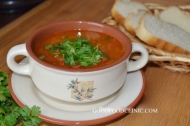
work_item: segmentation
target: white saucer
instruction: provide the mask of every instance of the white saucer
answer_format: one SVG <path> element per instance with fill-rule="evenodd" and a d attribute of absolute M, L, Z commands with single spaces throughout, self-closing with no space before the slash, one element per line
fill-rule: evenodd
<path fill-rule="evenodd" d="M 41 97 L 38 92 L 30 77 L 13 73 L 10 74 L 9 79 L 9 87 L 11 94 L 13 98 L 20 107 L 23 107 L 24 105 L 25 104 L 31 107 L 34 105 L 40 106 L 41 110 L 41 114 L 39 117 L 43 120 L 54 124 L 63 125 L 72 125 L 76 124 L 80 125 L 93 125 L 106 122 L 114 119 L 126 113 L 105 112 L 105 113 L 98 112 L 100 113 L 95 113 L 91 110 L 87 111 L 70 111 L 71 109 L 75 110 L 82 109 L 84 105 L 84 107 L 88 107 L 95 109 L 100 107 L 105 108 L 117 109 L 124 108 L 131 108 L 135 106 L 139 101 L 144 93 L 145 81 L 144 75 L 142 71 L 137 71 L 128 74 L 126 83 L 123 86 L 120 90 L 111 96 L 110 96 L 105 99 L 95 102 L 83 105 L 83 106 L 76 104 L 72 104 L 69 111 L 67 107 L 66 110 L 63 110 L 57 109 L 52 107 L 41 100 Z M 70 104 L 65 104 L 66 107 L 70 106 L 69 105 Z"/>

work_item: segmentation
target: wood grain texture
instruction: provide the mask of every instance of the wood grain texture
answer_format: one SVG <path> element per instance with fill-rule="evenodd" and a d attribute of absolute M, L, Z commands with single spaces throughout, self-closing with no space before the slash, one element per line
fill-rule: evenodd
<path fill-rule="evenodd" d="M 161 126 L 190 126 L 190 90 L 190 74 L 178 73 L 171 72 L 167 70 L 158 67 L 148 63 L 144 70 L 146 77 L 146 87 L 145 92 L 143 97 L 139 103 L 135 108 L 148 108 L 157 109 L 159 113 L 138 113 L 126 114 L 119 118 L 103 124 L 100 124 L 100 126 Z M 106 17 L 110 15 L 110 11 L 113 4 L 115 0 L 83 0 L 79 1 L 75 0 L 47 0 L 41 4 L 1 29 L 0 30 L 0 69 L 6 72 L 10 71 L 6 63 L 6 56 L 9 49 L 13 46 L 22 43 L 26 42 L 27 38 L 37 29 L 40 27 L 50 23 L 66 20 L 88 20 L 93 21 L 100 22 Z M 146 2 L 152 2 L 165 4 L 170 5 L 181 5 L 190 4 L 190 0 L 140 0 Z M 40 126 L 55 126 L 55 125 L 44 122 Z"/>

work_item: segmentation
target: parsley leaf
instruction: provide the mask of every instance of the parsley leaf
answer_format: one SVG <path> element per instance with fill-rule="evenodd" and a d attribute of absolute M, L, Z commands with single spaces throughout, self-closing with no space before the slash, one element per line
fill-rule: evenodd
<path fill-rule="evenodd" d="M 45 57 L 46 56 L 43 55 L 39 56 L 39 60 L 40 58 L 41 60 L 45 58 Z"/>
<path fill-rule="evenodd" d="M 5 72 L 0 71 L 0 85 L 7 85 L 8 81 L 8 74 L 4 73 Z"/>
<path fill-rule="evenodd" d="M 103 58 L 107 58 L 105 54 L 101 52 L 98 48 L 98 46 L 94 47 L 95 46 L 90 45 L 90 41 L 85 38 L 78 38 L 73 41 L 65 40 L 65 42 L 58 43 L 54 45 L 52 45 L 50 44 L 45 46 L 45 49 L 49 49 L 51 53 L 55 55 L 54 57 L 56 58 L 60 55 L 63 56 L 65 64 L 75 66 L 73 65 L 79 64 L 82 66 L 91 66 L 101 61 L 100 59 Z"/>
<path fill-rule="evenodd" d="M 22 126 L 37 126 L 42 122 L 41 119 L 38 118 L 38 115 L 41 113 L 40 108 L 41 107 L 34 106 L 30 109 L 26 104 L 23 109 L 18 106 L 12 98 L 9 90 L 7 84 L 8 86 L 8 74 L 1 71 L 0 72 L 0 126 L 14 126 L 18 124 Z"/>
<path fill-rule="evenodd" d="M 105 40 L 109 40 L 110 38 L 111 37 L 107 36 L 106 35 Z"/>

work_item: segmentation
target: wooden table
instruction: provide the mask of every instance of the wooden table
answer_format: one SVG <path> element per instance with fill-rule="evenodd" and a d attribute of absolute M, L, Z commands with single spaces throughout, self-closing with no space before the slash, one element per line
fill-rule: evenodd
<path fill-rule="evenodd" d="M 151 64 L 147 64 L 147 66 L 143 69 L 145 73 L 146 81 L 146 87 L 144 95 L 141 100 L 135 108 L 151 108 L 159 110 L 157 113 L 136 113 L 125 115 L 119 118 L 100 125 L 103 126 L 105 125 L 110 126 L 190 126 L 190 74 L 179 73 L 175 72 L 171 72 Z M 55 22 L 66 20 L 87 20 L 100 22 L 106 17 L 110 15 L 110 11 L 113 4 L 115 0 L 79 0 L 81 1 L 73 0 L 47 0 L 15 21 L 0 29 L 0 69 L 6 72 L 10 72 L 7 66 L 6 61 L 6 55 L 8 51 L 11 47 L 20 43 L 24 43 L 29 36 L 33 32 L 40 27 L 50 23 Z M 153 2 L 158 3 L 175 5 L 182 4 L 190 4 L 190 0 L 141 0 L 144 2 Z M 41 125 L 54 125 L 45 122 Z"/>

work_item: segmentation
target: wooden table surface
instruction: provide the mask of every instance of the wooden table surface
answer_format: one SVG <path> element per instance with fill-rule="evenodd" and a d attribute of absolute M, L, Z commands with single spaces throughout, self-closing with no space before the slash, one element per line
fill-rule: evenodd
<path fill-rule="evenodd" d="M 151 64 L 147 64 L 144 69 L 146 80 L 146 87 L 145 92 L 141 100 L 137 105 L 136 108 L 150 108 L 159 110 L 157 113 L 137 113 L 127 114 L 117 119 L 101 124 L 101 126 L 161 126 L 190 126 L 190 74 L 180 73 L 176 72 L 172 72 Z M 11 72 L 7 66 L 6 61 L 6 56 L 9 49 L 13 46 L 22 43 L 24 43 L 29 36 L 33 32 L 40 27 L 50 23 L 55 22 L 66 20 L 87 20 L 100 22 L 106 17 L 110 15 L 110 11 L 113 4 L 115 0 L 79 0 L 81 1 L 73 0 L 47 0 L 41 4 L 25 14 L 16 20 L 7 25 L 0 30 L 0 70 L 7 72 Z M 144 2 L 158 3 L 170 5 L 183 5 L 190 4 L 190 0 L 140 0 Z M 54 125 L 45 122 L 41 125 Z"/>

